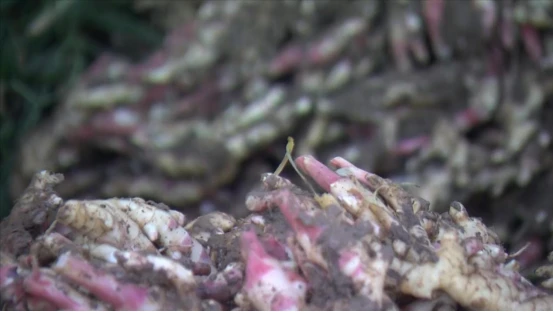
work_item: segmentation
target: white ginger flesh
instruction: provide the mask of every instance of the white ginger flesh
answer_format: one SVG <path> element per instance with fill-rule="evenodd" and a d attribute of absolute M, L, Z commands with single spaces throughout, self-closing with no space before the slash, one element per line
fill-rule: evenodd
<path fill-rule="evenodd" d="M 163 251 L 176 260 L 181 258 L 182 254 L 191 255 L 192 259 L 196 261 L 200 259 L 205 251 L 201 244 L 189 234 L 184 227 L 186 217 L 181 213 L 170 209 L 164 205 L 146 201 L 140 198 L 116 198 L 107 200 L 85 200 L 81 201 L 71 200 L 65 203 L 59 210 L 56 221 L 69 227 L 74 230 L 75 240 L 84 245 L 88 245 L 90 249 L 99 254 L 106 253 L 113 254 L 109 246 L 121 249 L 137 250 L 152 252 L 159 250 Z"/>

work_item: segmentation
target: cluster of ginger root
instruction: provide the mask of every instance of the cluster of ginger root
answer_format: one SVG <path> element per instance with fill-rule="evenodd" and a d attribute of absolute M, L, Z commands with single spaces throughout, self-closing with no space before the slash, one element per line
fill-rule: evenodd
<path fill-rule="evenodd" d="M 4 308 L 28 310 L 58 309 L 87 310 L 125 309 L 264 310 L 340 309 L 371 310 L 424 309 L 545 310 L 553 308 L 552 266 L 540 268 L 537 272 L 547 279 L 541 286 L 534 286 L 519 273 L 516 261 L 504 250 L 496 235 L 479 220 L 469 216 L 463 204 L 453 201 L 448 212 L 440 214 L 430 210 L 428 202 L 407 192 L 397 184 L 365 171 L 338 156 L 330 161 L 335 171 L 310 156 L 300 156 L 294 162 L 287 152 L 290 162 L 323 189 L 322 194 L 304 190 L 277 173 L 263 173 L 260 187 L 249 194 L 244 204 L 251 213 L 246 218 L 238 220 L 222 212 L 209 213 L 192 220 L 167 206 L 138 198 L 115 198 L 103 200 L 63 200 L 52 190 L 64 177 L 45 171 L 38 173 L 1 227 L 0 287 Z"/>

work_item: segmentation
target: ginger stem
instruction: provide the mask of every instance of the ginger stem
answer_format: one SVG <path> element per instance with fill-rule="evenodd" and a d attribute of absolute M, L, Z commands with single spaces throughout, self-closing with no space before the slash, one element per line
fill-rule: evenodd
<path fill-rule="evenodd" d="M 274 173 L 275 175 L 279 175 L 282 171 L 287 163 L 289 161 L 292 166 L 297 173 L 304 182 L 309 188 L 312 193 L 316 196 L 318 196 L 318 194 L 317 194 L 312 186 L 297 167 L 291 155 L 294 147 L 294 140 L 292 137 L 288 137 L 288 142 L 286 146 L 286 153 L 284 158 Z"/>

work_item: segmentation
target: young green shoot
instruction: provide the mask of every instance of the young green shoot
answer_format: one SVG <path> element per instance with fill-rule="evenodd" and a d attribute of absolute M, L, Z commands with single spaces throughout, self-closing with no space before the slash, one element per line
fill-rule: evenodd
<path fill-rule="evenodd" d="M 293 158 L 292 155 L 291 156 L 294 146 L 294 140 L 292 137 L 288 137 L 288 142 L 286 146 L 286 153 L 284 158 L 274 173 L 275 175 L 279 175 L 282 171 L 287 163 L 288 162 L 289 162 L 300 177 L 309 188 L 312 193 L 316 196 L 317 196 L 317 194 L 312 186 L 297 167 Z"/>

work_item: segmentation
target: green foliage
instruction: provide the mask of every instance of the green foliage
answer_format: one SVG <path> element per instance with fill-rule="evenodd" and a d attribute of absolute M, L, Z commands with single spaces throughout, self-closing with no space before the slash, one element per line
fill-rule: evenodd
<path fill-rule="evenodd" d="M 132 10 L 132 2 L 120 0 L 1 0 L 0 5 L 0 40 L 2 44 L 0 54 L 0 217 L 7 215 L 12 205 L 9 196 L 9 179 L 12 168 L 15 164 L 16 152 L 23 136 L 43 118 L 60 100 L 61 91 L 69 86 L 90 63 L 103 51 L 110 50 L 117 52 L 150 49 L 161 42 L 161 34 L 148 23 L 146 16 L 137 16 Z M 113 38 L 125 38 L 118 41 Z M 129 43 L 138 47 L 129 47 Z"/>

